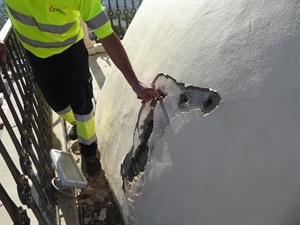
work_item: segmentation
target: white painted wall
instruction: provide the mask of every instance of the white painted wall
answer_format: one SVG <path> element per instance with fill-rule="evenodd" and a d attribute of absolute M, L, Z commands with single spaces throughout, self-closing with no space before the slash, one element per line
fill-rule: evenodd
<path fill-rule="evenodd" d="M 125 80 L 116 68 L 112 69 L 98 98 L 96 117 L 101 158 L 108 179 L 123 210 L 124 217 L 127 224 L 244 224 L 283 224 L 296 225 L 300 224 L 299 213 L 299 178 L 300 76 L 299 46 L 300 42 L 300 15 L 299 0 L 211 0 L 187 1 L 144 0 L 123 42 L 139 78 L 149 84 L 159 72 L 168 74 L 180 82 L 200 87 L 216 89 L 224 100 L 218 108 L 206 117 L 201 116 L 195 111 L 178 115 L 174 118 L 153 150 L 144 174 L 136 183 L 137 189 L 125 195 L 122 189 L 121 164 L 133 145 L 134 131 L 141 105 Z"/>

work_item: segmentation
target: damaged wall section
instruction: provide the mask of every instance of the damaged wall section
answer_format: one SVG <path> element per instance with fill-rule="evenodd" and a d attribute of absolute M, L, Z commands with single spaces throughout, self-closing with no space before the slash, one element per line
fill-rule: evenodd
<path fill-rule="evenodd" d="M 133 140 L 133 145 L 130 152 L 126 156 L 121 166 L 121 170 L 123 182 L 123 189 L 126 193 L 131 187 L 131 182 L 145 170 L 145 167 L 148 161 L 149 151 L 153 150 L 156 144 L 163 136 L 172 119 L 181 113 L 188 112 L 192 110 L 198 110 L 200 114 L 204 116 L 208 114 L 218 107 L 222 99 L 216 91 L 206 88 L 191 86 L 187 86 L 183 83 L 180 83 L 170 76 L 161 73 L 157 75 L 152 84 L 165 99 L 158 101 L 154 99 L 147 103 L 142 105 L 139 112 L 137 122 L 135 128 Z"/>

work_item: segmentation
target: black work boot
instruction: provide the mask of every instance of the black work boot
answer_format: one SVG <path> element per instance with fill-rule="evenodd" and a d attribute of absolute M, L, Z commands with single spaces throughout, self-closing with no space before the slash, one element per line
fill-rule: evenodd
<path fill-rule="evenodd" d="M 86 163 L 86 167 L 89 175 L 95 175 L 100 172 L 101 168 L 101 166 L 99 158 L 96 156 L 91 156 L 93 157 L 85 158 Z"/>
<path fill-rule="evenodd" d="M 77 138 L 76 124 L 74 124 L 71 128 L 68 134 L 69 139 L 74 140 L 78 139 Z"/>

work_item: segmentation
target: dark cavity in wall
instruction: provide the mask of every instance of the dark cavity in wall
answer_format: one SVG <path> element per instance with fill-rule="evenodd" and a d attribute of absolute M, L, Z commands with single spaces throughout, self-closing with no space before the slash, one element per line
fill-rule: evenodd
<path fill-rule="evenodd" d="M 130 152 L 126 157 L 123 164 L 123 170 L 125 170 L 123 174 L 126 176 L 122 178 L 124 182 L 124 178 L 129 181 L 131 182 L 135 176 L 137 176 L 139 173 L 144 171 L 148 160 L 148 153 L 149 149 L 148 142 L 151 135 L 153 131 L 153 122 L 154 124 L 153 117 L 154 110 L 156 103 L 155 99 L 150 102 L 151 108 L 149 112 L 146 116 L 146 118 L 144 118 L 143 123 L 140 127 L 137 127 L 139 123 L 138 121 L 136 128 L 140 129 L 134 133 L 141 131 L 140 132 L 138 136 L 139 140 L 138 143 L 138 147 L 137 145 L 136 149 L 134 144 Z M 142 107 L 140 111 L 140 117 L 145 107 Z"/>
<path fill-rule="evenodd" d="M 145 167 L 148 161 L 149 150 L 153 150 L 156 143 L 161 139 L 172 119 L 173 118 L 180 113 L 187 112 L 194 110 L 198 110 L 202 116 L 203 115 L 210 113 L 221 103 L 221 97 L 217 92 L 210 89 L 191 86 L 187 86 L 183 83 L 178 83 L 175 79 L 168 75 L 162 74 L 158 74 L 154 80 L 153 85 L 155 88 L 165 99 L 158 101 L 154 99 L 148 103 L 142 105 L 140 109 L 134 133 L 133 141 L 133 145 L 130 151 L 126 156 L 121 167 L 121 171 L 123 182 L 123 190 L 127 193 L 128 186 L 140 173 L 145 171 Z"/>

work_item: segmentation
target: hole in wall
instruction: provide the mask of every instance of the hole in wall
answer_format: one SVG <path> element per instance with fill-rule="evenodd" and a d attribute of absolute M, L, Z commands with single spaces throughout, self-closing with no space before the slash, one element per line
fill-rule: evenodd
<path fill-rule="evenodd" d="M 134 142 L 130 152 L 126 156 L 121 167 L 121 173 L 123 181 L 123 189 L 126 193 L 131 186 L 130 183 L 138 176 L 145 171 L 145 167 L 148 161 L 149 149 L 150 151 L 149 141 L 153 132 L 155 122 L 160 124 L 160 133 L 158 137 L 155 141 L 155 145 L 164 134 L 172 118 L 173 118 L 180 113 L 192 110 L 199 110 L 202 115 L 206 115 L 213 111 L 220 103 L 222 99 L 216 91 L 206 88 L 191 86 L 187 86 L 183 83 L 178 83 L 175 79 L 168 75 L 162 74 L 158 74 L 152 83 L 161 95 L 165 96 L 164 100 L 157 101 L 154 99 L 149 103 L 143 104 L 140 109 L 134 133 Z M 155 108 L 158 104 L 163 112 L 163 119 L 170 118 L 167 120 L 154 121 L 154 116 Z M 162 106 L 166 101 L 167 105 L 163 108 Z"/>
<path fill-rule="evenodd" d="M 179 100 L 179 105 L 187 104 L 189 100 L 185 93 L 184 93 L 180 95 Z"/>

